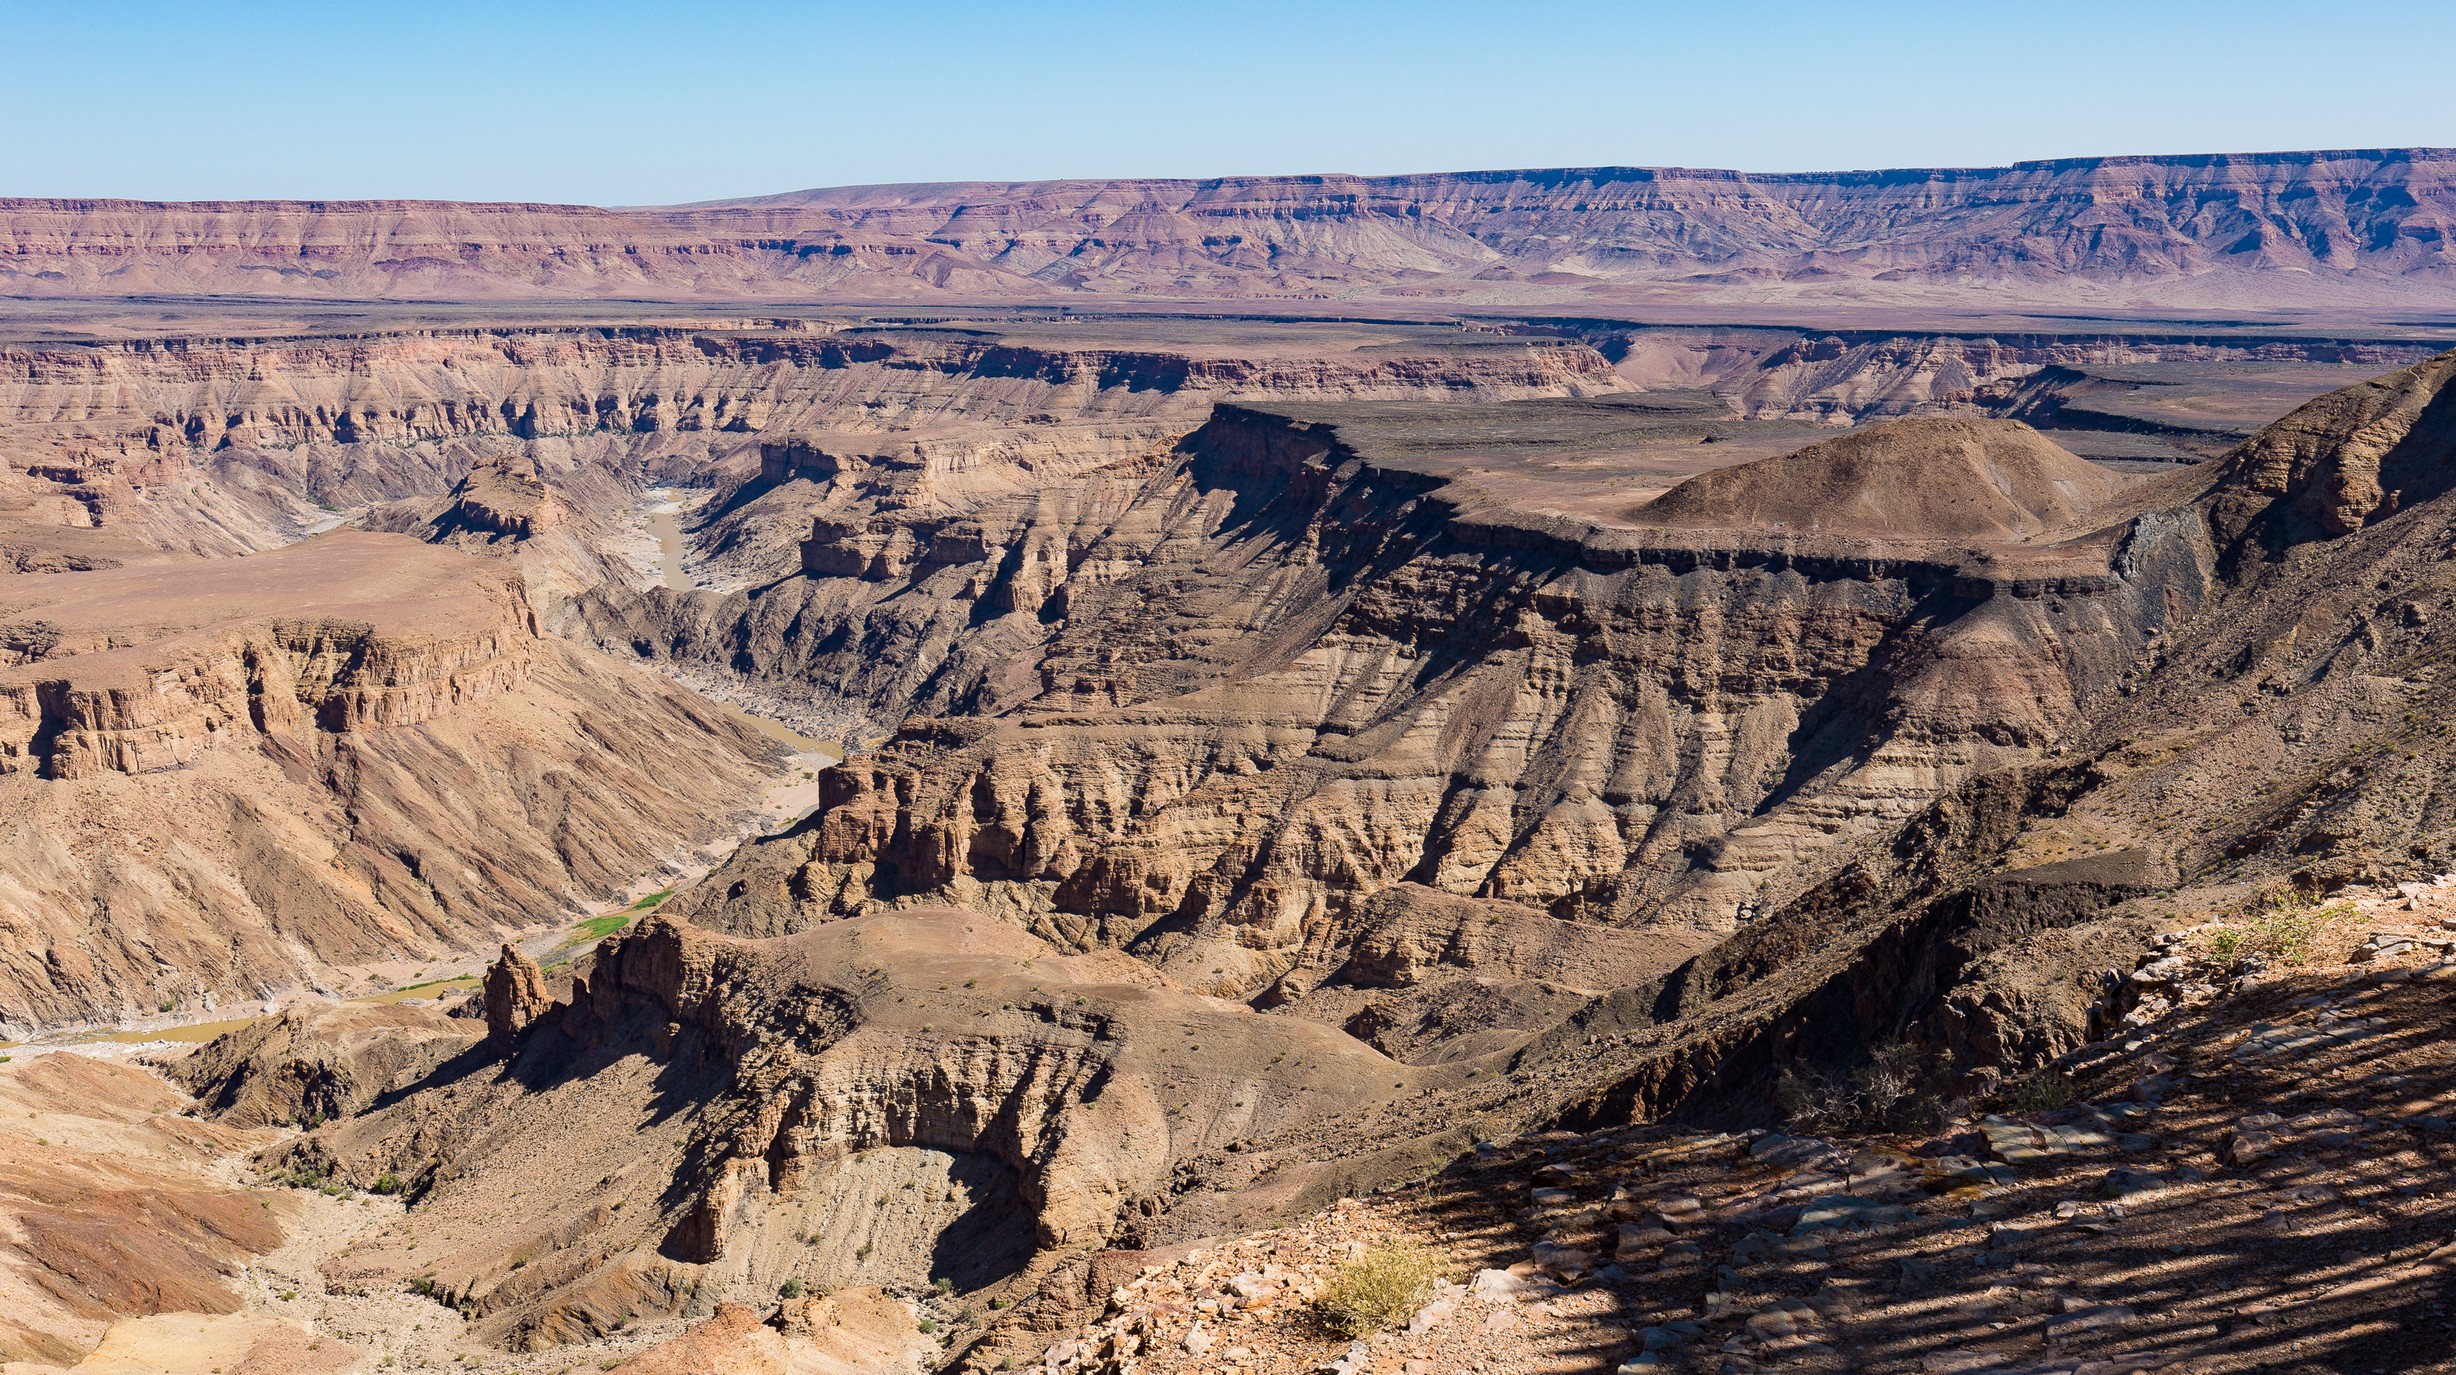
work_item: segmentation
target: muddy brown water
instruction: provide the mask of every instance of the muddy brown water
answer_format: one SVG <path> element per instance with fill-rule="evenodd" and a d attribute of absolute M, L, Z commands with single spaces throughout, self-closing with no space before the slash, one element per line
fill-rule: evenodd
<path fill-rule="evenodd" d="M 665 586 L 676 591 L 696 591 L 696 585 L 685 570 L 683 562 L 684 543 L 678 520 L 677 503 L 668 501 L 651 508 L 646 515 L 647 528 L 658 544 L 660 575 Z"/>

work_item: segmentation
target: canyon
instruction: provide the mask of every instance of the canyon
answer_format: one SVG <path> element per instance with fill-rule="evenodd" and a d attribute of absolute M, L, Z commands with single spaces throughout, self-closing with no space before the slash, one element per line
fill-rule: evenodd
<path fill-rule="evenodd" d="M 2366 1369 L 2429 1357 L 2430 1308 L 2383 1337 L 2359 1295 L 2227 1260 L 2269 1308 L 2165 1323 L 2154 1266 L 2117 1263 L 2128 1199 L 2220 1236 L 2232 1195 L 2332 1188 L 2395 1275 L 2432 1284 L 2444 1265 L 2444 875 L 2456 869 L 2444 666 L 2456 617 L 2456 354 L 2440 322 L 2444 154 L 2404 150 L 1789 177 L 1663 171 L 862 188 L 676 208 L 0 201 L 0 1043 L 0 1264 L 0 1370 L 1029 1370 L 1815 1369 L 2261 1369 L 2254 1327 Z M 1384 1246 L 1436 1256 L 1441 1271 L 1383 1331 L 1335 1339 L 1315 1301 Z M 2395 1085 L 2346 1066 L 2289 1089 L 2266 1046 L 2338 1056 L 2340 1033 L 2397 1060 Z M 2086 1276 L 2094 1297 L 2050 1310 L 1994 1290 Z M 2340 1156 L 2351 1139 L 2395 1140 L 2393 1184 Z"/>

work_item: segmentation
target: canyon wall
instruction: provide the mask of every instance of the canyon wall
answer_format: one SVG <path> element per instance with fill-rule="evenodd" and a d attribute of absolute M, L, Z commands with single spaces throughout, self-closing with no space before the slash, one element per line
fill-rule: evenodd
<path fill-rule="evenodd" d="M 1313 354 L 1006 344 L 965 331 L 858 330 L 839 332 L 781 329 L 467 330 L 294 340 L 194 339 L 0 347 L 0 488 L 14 486 L 32 517 L 0 533 L 0 548 L 36 558 L 27 525 L 109 529 L 150 547 L 215 555 L 274 548 L 345 513 L 393 502 L 425 502 L 387 528 L 436 519 L 467 527 L 469 512 L 450 518 L 433 505 L 478 467 L 511 462 L 512 482 L 535 480 L 555 490 L 568 535 L 601 553 L 621 539 L 626 486 L 715 482 L 728 459 L 746 477 L 758 434 L 843 429 L 869 433 L 926 432 L 956 424 L 1179 421 L 1190 428 L 1210 399 L 1238 392 L 1333 397 L 1425 394 L 1572 395 L 1627 389 L 1595 351 L 1578 341 L 1481 336 L 1351 340 Z M 593 568 L 575 554 L 550 571 L 549 602 L 618 573 L 619 557 Z"/>
<path fill-rule="evenodd" d="M 2446 150 L 2395 150 L 2083 159 L 1983 168 L 1774 175 L 1691 169 L 1600 168 L 1372 177 L 1329 176 L 857 187 L 651 210 L 428 202 L 256 202 L 0 201 L 0 290 L 30 296 L 174 293 L 419 300 L 605 297 L 797 300 L 967 296 L 1023 300 L 1098 295 L 1191 299 L 1378 297 L 1500 303 L 1573 302 L 1662 294 L 1688 300 L 1943 304 L 1990 310 L 2044 303 L 2381 310 L 2456 295 L 2449 237 L 2456 197 Z"/>
<path fill-rule="evenodd" d="M 0 1024 L 15 1032 L 82 1020 L 210 1011 L 243 1001 L 336 987 L 343 967 L 415 967 L 496 935 L 578 916 L 694 847 L 727 838 L 756 807 L 777 751 L 753 730 L 665 682 L 544 636 L 514 569 L 392 535 L 335 534 L 257 556 L 0 578 Z"/>
<path fill-rule="evenodd" d="M 1818 487 L 1877 485 L 1873 507 L 1917 518 L 1916 490 L 1959 512 L 1999 499 L 2001 528 L 1784 530 L 1713 482 L 1778 460 L 1693 479 L 1702 496 L 1667 525 L 1601 527 L 1533 517 L 1389 449 L 1369 414 L 1225 405 L 1175 449 L 1037 496 L 1008 517 L 882 540 L 821 516 L 802 552 L 813 586 L 868 581 L 972 610 L 965 631 L 901 644 L 885 616 L 806 627 L 823 655 L 882 660 L 911 675 L 919 712 L 875 752 L 824 773 L 820 813 L 675 901 L 692 918 L 762 935 L 885 904 L 950 902 L 1007 916 L 1068 947 L 1124 946 L 1200 989 L 1277 1004 L 1299 999 L 1346 962 L 1371 896 L 1399 883 L 1650 933 L 1617 981 L 1649 977 L 1774 907 L 1969 775 L 2031 758 L 2055 742 L 2174 619 L 2190 613 L 2210 573 L 2199 517 L 2160 510 L 2060 541 L 2025 533 L 2078 518 L 2063 493 L 2109 494 L 2115 481 L 2008 421 L 1911 421 L 1806 451 L 1769 481 L 1809 507 L 1848 509 L 1865 494 Z"/>

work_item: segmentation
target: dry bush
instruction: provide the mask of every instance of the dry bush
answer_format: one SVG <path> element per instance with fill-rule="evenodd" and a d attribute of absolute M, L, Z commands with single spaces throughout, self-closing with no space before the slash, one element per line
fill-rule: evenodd
<path fill-rule="evenodd" d="M 1786 1067 L 1779 1074 L 1774 1094 L 1775 1106 L 1783 1124 L 1797 1130 L 1841 1129 L 1858 1121 L 1863 1108 L 1858 1091 L 1847 1081 L 1820 1070 L 1802 1070 Z"/>
<path fill-rule="evenodd" d="M 1436 1258 L 1421 1246 L 1402 1242 L 1373 1247 L 1338 1269 L 1313 1303 L 1322 1325 L 1339 1336 L 1358 1340 L 1408 1321 L 1429 1298 L 1440 1271 Z"/>
<path fill-rule="evenodd" d="M 1869 1059 L 1844 1076 L 1817 1069 L 1784 1068 L 1777 1079 L 1774 1097 L 1782 1122 L 1796 1129 L 1847 1131 L 1923 1129 L 1941 1113 L 1939 1082 L 1951 1072 L 1950 1052 L 1926 1051 L 1907 1043 L 1895 1043 L 1875 1049 Z"/>
<path fill-rule="evenodd" d="M 2329 930 L 2356 915 L 2354 904 L 2344 901 L 2320 905 L 2310 895 L 2291 888 L 2274 888 L 2262 894 L 2243 915 L 2221 926 L 2209 935 L 2206 948 L 2211 961 L 2227 969 L 2272 965 L 2297 966 L 2308 962 L 2318 953 Z"/>

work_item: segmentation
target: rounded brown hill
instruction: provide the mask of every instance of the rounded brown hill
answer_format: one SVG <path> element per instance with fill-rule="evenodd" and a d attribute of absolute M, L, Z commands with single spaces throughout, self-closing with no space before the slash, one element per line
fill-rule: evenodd
<path fill-rule="evenodd" d="M 1774 529 L 1833 536 L 1908 541 L 2024 539 L 2066 524 L 2120 489 L 2124 480 L 2056 445 L 2018 421 L 1974 418 L 1917 418 L 1894 421 L 1783 454 L 1692 477 L 1632 514 L 1645 525 L 1725 529 Z"/>

